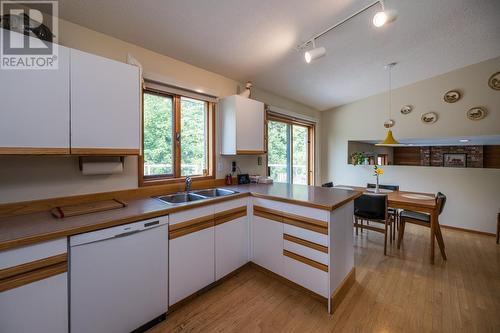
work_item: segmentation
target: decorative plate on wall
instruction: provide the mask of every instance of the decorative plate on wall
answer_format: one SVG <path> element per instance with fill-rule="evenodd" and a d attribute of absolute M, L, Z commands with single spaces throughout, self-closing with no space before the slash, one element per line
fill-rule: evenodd
<path fill-rule="evenodd" d="M 488 83 L 489 87 L 495 90 L 500 90 L 500 72 L 496 72 L 498 73 L 495 73 L 489 78 Z"/>
<path fill-rule="evenodd" d="M 411 105 L 406 105 L 401 108 L 400 112 L 405 115 L 409 114 L 413 110 L 413 106 Z"/>
<path fill-rule="evenodd" d="M 447 92 L 446 92 L 443 98 L 445 102 L 450 103 L 454 103 L 461 99 L 461 94 L 459 91 L 455 90 L 451 90 Z"/>
<path fill-rule="evenodd" d="M 422 122 L 426 124 L 430 124 L 434 123 L 438 120 L 438 116 L 437 113 L 433 112 L 427 112 L 429 113 L 422 114 L 421 118 Z"/>
<path fill-rule="evenodd" d="M 487 113 L 486 109 L 485 109 L 481 107 L 476 107 L 472 108 L 466 112 L 466 115 L 469 120 L 479 120 L 483 119 L 486 115 Z"/>

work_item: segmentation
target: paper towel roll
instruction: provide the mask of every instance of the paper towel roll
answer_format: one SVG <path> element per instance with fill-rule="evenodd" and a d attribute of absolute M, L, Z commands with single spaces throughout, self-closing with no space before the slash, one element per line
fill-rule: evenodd
<path fill-rule="evenodd" d="M 114 162 L 82 162 L 82 175 L 104 175 L 115 174 L 123 172 L 123 164 L 119 161 Z"/>

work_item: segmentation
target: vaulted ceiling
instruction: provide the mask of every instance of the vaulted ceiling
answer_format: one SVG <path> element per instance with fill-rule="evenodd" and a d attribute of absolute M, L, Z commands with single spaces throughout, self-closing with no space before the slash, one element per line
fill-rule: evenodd
<path fill-rule="evenodd" d="M 312 1 L 294 0 L 219 0 L 215 1 L 197 0 L 150 0 L 146 1 L 128 0 L 63 0 L 58 3 L 61 18 L 242 82 L 250 80 L 260 88 L 318 109 L 323 110 L 388 90 L 387 74 L 383 68 L 385 64 L 395 61 L 399 63 L 393 72 L 393 87 L 402 86 L 492 58 L 500 56 L 500 0 L 386 0 L 386 7 L 398 10 L 398 18 L 394 23 L 376 29 L 371 22 L 377 6 L 358 16 L 318 40 L 318 44 L 327 48 L 327 55 L 310 64 L 305 63 L 302 52 L 296 50 L 297 45 L 370 3 L 373 0 L 316 0 Z"/>

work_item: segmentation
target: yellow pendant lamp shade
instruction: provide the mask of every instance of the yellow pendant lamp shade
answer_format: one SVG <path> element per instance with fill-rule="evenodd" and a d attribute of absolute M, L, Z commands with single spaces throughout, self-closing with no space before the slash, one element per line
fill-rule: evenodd
<path fill-rule="evenodd" d="M 399 143 L 393 136 L 393 135 L 391 130 L 388 130 L 386 137 L 383 142 L 380 143 L 383 145 L 398 145 Z"/>

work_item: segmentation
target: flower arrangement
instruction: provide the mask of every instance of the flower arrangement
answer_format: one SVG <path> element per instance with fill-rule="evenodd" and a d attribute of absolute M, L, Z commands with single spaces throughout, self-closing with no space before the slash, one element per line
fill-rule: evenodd
<path fill-rule="evenodd" d="M 379 176 L 384 174 L 384 170 L 376 165 L 374 165 L 374 175 L 376 178 L 376 184 L 375 193 L 379 193 Z"/>

